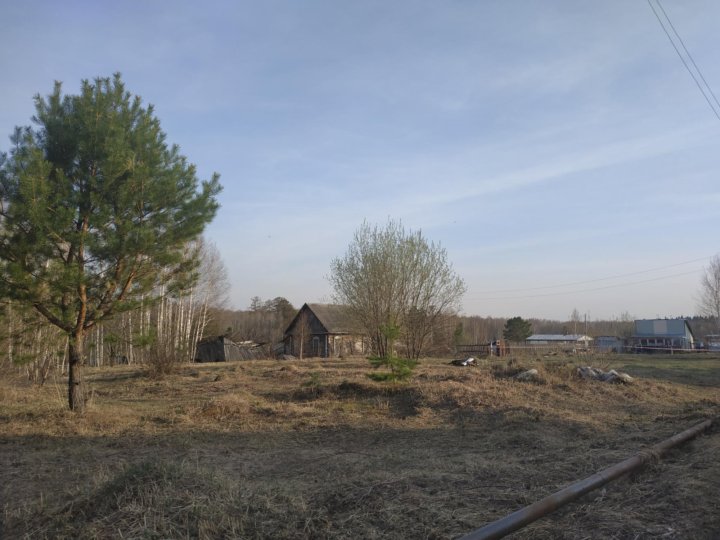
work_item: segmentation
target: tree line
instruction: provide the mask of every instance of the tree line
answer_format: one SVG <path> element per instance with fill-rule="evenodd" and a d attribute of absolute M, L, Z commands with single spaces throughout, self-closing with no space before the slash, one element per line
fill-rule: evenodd
<path fill-rule="evenodd" d="M 120 364 L 144 364 L 159 374 L 170 371 L 176 364 L 193 360 L 197 344 L 214 322 L 215 315 L 226 304 L 229 287 L 226 271 L 218 250 L 214 245 L 200 239 L 195 242 L 200 258 L 198 278 L 192 285 L 180 291 L 161 288 L 146 302 L 142 298 L 135 309 L 124 311 L 108 321 L 95 325 L 85 334 L 85 353 L 83 359 L 84 365 L 97 366 Z M 0 307 L 0 362 L 24 370 L 31 381 L 42 383 L 53 369 L 65 374 L 69 368 L 68 335 L 40 315 L 37 311 L 18 301 L 5 300 Z"/>

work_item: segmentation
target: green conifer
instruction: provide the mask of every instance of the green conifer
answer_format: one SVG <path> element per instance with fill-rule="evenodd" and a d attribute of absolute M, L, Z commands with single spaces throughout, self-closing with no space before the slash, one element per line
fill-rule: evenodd
<path fill-rule="evenodd" d="M 198 237 L 217 212 L 220 187 L 218 175 L 199 184 L 194 166 L 181 155 L 177 146 L 168 146 L 152 106 L 143 106 L 140 98 L 127 92 L 119 75 L 82 82 L 79 95 L 63 95 L 60 82 L 48 97 L 35 96 L 35 127 L 15 128 L 10 153 L 0 155 L 0 294 L 32 307 L 68 335 L 69 369 L 69 407 L 81 411 L 86 403 L 80 370 L 87 330 L 123 311 L 134 309 L 142 298 L 146 303 L 164 286 L 169 290 L 181 288 L 196 279 L 197 255 L 187 251 L 188 242 Z"/>

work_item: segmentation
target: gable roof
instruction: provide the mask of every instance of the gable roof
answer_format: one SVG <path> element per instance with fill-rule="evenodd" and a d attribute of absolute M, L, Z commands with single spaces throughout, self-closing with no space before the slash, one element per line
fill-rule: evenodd
<path fill-rule="evenodd" d="M 314 304 L 306 304 L 315 315 L 328 332 L 333 334 L 352 333 L 359 333 L 358 326 L 352 317 L 347 306 L 335 304 Z"/>
<path fill-rule="evenodd" d="M 648 319 L 644 320 L 635 320 L 635 332 L 634 337 L 692 337 L 694 340 L 694 335 L 686 319 Z"/>
<path fill-rule="evenodd" d="M 305 311 L 310 311 L 324 329 L 325 333 L 332 334 L 361 334 L 363 333 L 359 326 L 352 317 L 347 306 L 335 304 L 318 304 L 314 303 L 310 304 L 306 303 L 300 309 L 288 326 L 286 330 L 286 334 L 293 328 L 300 316 Z"/>

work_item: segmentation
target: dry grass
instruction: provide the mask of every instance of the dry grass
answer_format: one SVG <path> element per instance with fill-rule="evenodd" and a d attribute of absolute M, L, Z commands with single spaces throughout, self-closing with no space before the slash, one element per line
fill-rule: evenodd
<path fill-rule="evenodd" d="M 629 387 L 582 381 L 575 378 L 576 358 L 526 359 L 486 363 L 476 368 L 453 367 L 440 360 L 423 361 L 408 383 L 377 383 L 367 378 L 368 362 L 360 358 L 337 361 L 259 361 L 187 366 L 159 381 L 130 366 L 87 370 L 94 396 L 84 416 L 66 412 L 64 381 L 51 381 L 38 388 L 17 379 L 0 382 L 2 528 L 10 538 L 454 538 L 630 455 L 720 411 L 720 358 L 683 357 L 606 357 L 593 365 L 624 368 L 641 377 Z M 719 437 L 713 433 L 686 445 L 649 469 L 605 488 L 517 533 L 518 538 L 713 538 L 720 536 L 720 490 Z M 511 377 L 531 366 L 541 373 L 538 383 L 521 383 Z"/>

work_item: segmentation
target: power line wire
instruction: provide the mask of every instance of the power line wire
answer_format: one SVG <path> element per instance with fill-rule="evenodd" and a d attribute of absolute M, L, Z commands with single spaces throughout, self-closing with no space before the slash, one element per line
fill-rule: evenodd
<path fill-rule="evenodd" d="M 697 78 L 683 56 L 652 3 L 651 0 L 647 0 L 649 5 L 666 35 L 670 41 L 678 56 L 688 72 L 691 76 L 716 117 L 720 120 L 720 114 L 708 96 Z M 709 92 L 714 96 L 714 95 L 708 85 Z M 663 7 L 659 4 L 659 0 L 656 0 L 661 9 Z M 663 9 L 663 13 L 667 16 Z M 693 61 L 693 64 L 697 67 Z M 670 22 L 668 17 L 668 22 Z"/>
<path fill-rule="evenodd" d="M 499 289 L 487 291 L 480 291 L 476 294 L 494 294 L 515 292 L 534 291 L 567 287 L 586 284 L 593 283 L 626 277 L 634 276 L 666 269 L 673 268 L 701 261 L 706 261 L 711 257 L 702 257 L 696 259 L 668 265 L 633 272 L 586 280 L 562 283 L 561 284 L 522 288 L 504 289 Z"/>
<path fill-rule="evenodd" d="M 701 79 L 707 89 L 712 97 L 716 105 L 720 108 L 720 103 L 717 98 L 711 87 L 706 80 L 703 74 L 690 52 L 687 48 L 681 36 L 680 36 L 664 8 L 659 0 L 656 1 L 663 13 L 675 35 L 678 39 L 682 47 Z"/>
<path fill-rule="evenodd" d="M 604 290 L 654 282 L 676 277 L 698 273 L 698 268 L 691 271 L 655 278 L 600 287 L 550 293 L 527 295 L 488 297 L 474 297 L 475 300 L 511 300 L 535 298 L 559 296 L 599 291 Z"/>

